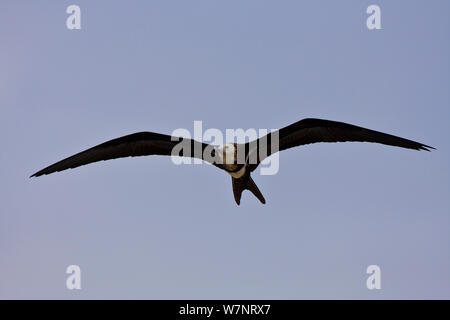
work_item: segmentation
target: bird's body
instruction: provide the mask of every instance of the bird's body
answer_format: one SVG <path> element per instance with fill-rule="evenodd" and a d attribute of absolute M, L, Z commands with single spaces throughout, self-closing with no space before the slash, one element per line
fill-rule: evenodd
<path fill-rule="evenodd" d="M 35 177 L 80 166 L 99 161 L 132 156 L 157 155 L 173 155 L 198 158 L 206 161 L 227 172 L 232 178 L 233 193 L 236 202 L 239 206 L 243 190 L 249 190 L 264 204 L 265 200 L 250 175 L 258 166 L 260 162 L 274 153 L 297 146 L 320 142 L 343 142 L 348 141 L 371 142 L 411 149 L 429 151 L 434 148 L 411 140 L 341 122 L 311 118 L 301 120 L 258 139 L 244 144 L 229 143 L 219 146 L 215 146 L 196 141 L 191 139 L 174 137 L 167 135 L 150 132 L 140 132 L 111 140 L 62 160 L 35 173 L 31 177 Z M 172 154 L 180 142 L 189 148 L 180 150 L 177 154 Z M 200 150 L 201 152 L 189 152 L 185 150 Z"/>
<path fill-rule="evenodd" d="M 240 178 L 244 176 L 246 172 L 246 167 L 243 165 L 239 167 L 241 168 L 236 168 L 232 170 L 228 171 L 227 169 L 227 172 L 234 178 Z"/>
<path fill-rule="evenodd" d="M 233 143 L 228 143 L 223 145 L 216 147 L 220 160 L 223 164 L 223 169 L 234 178 L 241 178 L 245 174 L 246 170 L 245 163 L 238 164 L 237 144 Z"/>

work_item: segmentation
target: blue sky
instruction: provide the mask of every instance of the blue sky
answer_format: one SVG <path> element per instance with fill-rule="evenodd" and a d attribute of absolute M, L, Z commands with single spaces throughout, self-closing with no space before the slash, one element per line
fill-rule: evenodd
<path fill-rule="evenodd" d="M 0 298 L 112 298 L 165 299 L 176 298 L 333 299 L 450 298 L 450 244 L 449 155 L 450 59 L 449 1 L 192 1 L 1 1 L 0 6 L 0 131 L 2 135 L 0 237 Z M 169 158 L 156 156 L 103 162 L 31 180 L 29 175 L 56 161 L 106 140 L 142 130 L 169 134 L 177 128 L 193 129 L 193 120 L 202 120 L 204 128 L 280 128 L 307 116 L 347 122 L 422 142 L 438 149 L 429 153 L 364 143 L 317 144 L 281 152 L 279 174 L 272 176 L 253 176 L 268 203 L 262 206 L 254 196 L 245 191 L 239 208 L 233 200 L 230 177 L 209 165 L 175 166 Z M 82 269 L 82 290 L 67 290 L 65 268 L 74 263 Z M 366 8 L 373 3 L 380 5 L 382 30 L 369 31 L 366 26 Z M 66 29 L 66 7 L 72 4 L 81 6 L 82 30 Z M 373 263 L 381 267 L 382 290 L 366 289 L 366 268 Z"/>

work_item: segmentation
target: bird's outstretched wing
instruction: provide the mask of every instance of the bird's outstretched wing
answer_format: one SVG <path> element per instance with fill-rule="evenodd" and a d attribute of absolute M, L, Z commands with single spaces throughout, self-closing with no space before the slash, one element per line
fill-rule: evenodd
<path fill-rule="evenodd" d="M 49 166 L 33 174 L 31 177 L 36 177 L 76 167 L 103 160 L 107 160 L 126 157 L 153 155 L 171 155 L 173 147 L 181 142 L 186 146 L 190 145 L 190 148 L 181 148 L 180 152 L 176 154 L 180 156 L 202 158 L 203 153 L 208 144 L 201 143 L 197 141 L 190 139 L 174 137 L 167 135 L 150 132 L 139 132 L 111 140 L 81 152 Z"/>
<path fill-rule="evenodd" d="M 308 118 L 299 121 L 267 135 L 255 141 L 248 143 L 248 147 L 249 153 L 258 152 L 257 163 L 250 165 L 251 171 L 255 170 L 259 163 L 265 158 L 275 152 L 285 150 L 293 147 L 320 142 L 347 142 L 351 141 L 364 142 L 370 142 L 417 150 L 424 150 L 429 151 L 434 148 L 430 146 L 396 136 L 341 122 L 320 119 Z M 259 150 L 267 140 L 267 151 L 260 154 Z M 278 141 L 278 149 L 276 146 L 277 139 Z"/>

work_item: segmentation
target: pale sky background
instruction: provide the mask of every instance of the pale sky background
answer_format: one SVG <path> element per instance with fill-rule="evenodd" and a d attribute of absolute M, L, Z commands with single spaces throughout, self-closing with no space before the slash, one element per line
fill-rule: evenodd
<path fill-rule="evenodd" d="M 223 298 L 284 299 L 333 299 L 450 298 L 450 154 L 447 141 L 450 135 L 450 35 L 450 1 L 196 1 L 9 1 L 0 1 L 0 122 L 1 144 L 0 195 L 0 298 L 58 298 L 219 299 Z M 28 175 L 61 159 L 112 138 L 143 130 L 170 134 L 175 128 L 193 129 L 193 120 L 202 120 L 205 128 L 279 128 L 307 116 L 343 121 L 398 135 L 437 147 L 430 153 L 364 143 L 318 144 L 282 152 L 279 173 L 273 176 L 253 175 L 268 203 L 262 206 L 250 192 L 244 192 L 240 207 L 234 203 L 230 177 L 210 165 L 176 166 L 166 157 L 146 157 L 108 161 L 34 179 Z M 82 11 L 82 30 L 72 32 L 65 27 L 67 5 L 79 4 Z M 82 290 L 67 291 L 65 268 L 74 263 L 82 269 Z M 376 3 L 381 6 L 382 30 L 369 31 L 366 26 L 366 6 Z M 366 267 L 372 264 L 380 265 L 382 290 L 366 289 Z"/>

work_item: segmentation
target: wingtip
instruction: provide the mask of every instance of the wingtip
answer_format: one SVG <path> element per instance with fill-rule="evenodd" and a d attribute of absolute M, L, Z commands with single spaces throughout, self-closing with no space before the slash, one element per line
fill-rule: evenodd
<path fill-rule="evenodd" d="M 29 177 L 29 178 L 38 177 L 42 175 L 42 174 L 43 173 L 37 172 L 35 173 L 30 176 Z"/>
<path fill-rule="evenodd" d="M 47 175 L 48 173 L 43 171 L 42 169 L 41 171 L 39 171 L 31 175 L 29 178 L 38 177 L 43 175 Z"/>
<path fill-rule="evenodd" d="M 422 150 L 430 152 L 433 150 L 437 150 L 437 149 L 431 146 L 425 145 L 421 145 L 418 149 L 418 150 Z"/>

